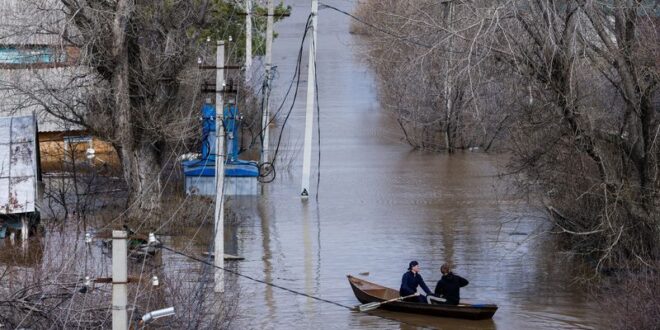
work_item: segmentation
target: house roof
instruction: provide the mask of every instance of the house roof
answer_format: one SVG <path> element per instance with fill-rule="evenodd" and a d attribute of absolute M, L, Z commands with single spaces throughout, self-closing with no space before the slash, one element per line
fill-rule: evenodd
<path fill-rule="evenodd" d="M 37 193 L 38 168 L 37 155 L 36 122 L 34 116 L 24 116 L 20 117 L 0 117 L 0 214 L 12 214 L 32 212 L 36 211 Z"/>

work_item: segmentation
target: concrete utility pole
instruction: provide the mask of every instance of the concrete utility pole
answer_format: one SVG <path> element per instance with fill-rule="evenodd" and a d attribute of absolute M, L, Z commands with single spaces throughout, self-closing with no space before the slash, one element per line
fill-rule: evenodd
<path fill-rule="evenodd" d="M 312 20 L 312 40 L 309 47 L 308 74 L 307 93 L 306 117 L 304 141 L 303 160 L 302 186 L 301 193 L 301 198 L 305 199 L 309 196 L 310 186 L 311 154 L 312 148 L 314 109 L 315 87 L 315 63 L 316 55 L 317 33 L 317 24 L 318 4 L 318 0 L 312 0 L 312 6 L 311 10 Z"/>
<path fill-rule="evenodd" d="M 224 268 L 224 200 L 223 196 L 224 182 L 224 165 L 225 161 L 224 148 L 225 133 L 223 123 L 223 114 L 224 68 L 224 41 L 219 41 L 217 45 L 216 68 L 216 112 L 215 116 L 216 126 L 216 145 L 215 170 L 216 186 L 215 209 L 215 217 L 214 228 L 215 232 L 214 243 L 214 266 Z M 215 293 L 224 293 L 224 270 L 217 268 L 215 270 Z"/>
<path fill-rule="evenodd" d="M 112 233 L 112 330 L 125 330 L 128 328 L 127 301 L 127 284 L 128 280 L 127 271 L 127 232 L 113 230 Z"/>
<path fill-rule="evenodd" d="M 449 51 L 446 59 L 446 63 L 445 86 L 444 91 L 446 103 L 445 130 L 445 142 L 447 150 L 450 154 L 452 152 L 450 126 L 450 122 L 453 110 L 452 93 L 452 87 L 453 81 L 450 72 L 452 69 L 452 62 L 453 40 L 452 36 L 449 36 Z M 453 32 L 453 4 L 450 0 L 442 3 L 447 6 L 446 17 L 447 23 L 452 34 Z"/>
<path fill-rule="evenodd" d="M 269 157 L 269 101 L 269 97 L 271 86 L 272 51 L 273 33 L 274 11 L 274 4 L 273 0 L 268 0 L 267 6 L 268 6 L 267 22 L 266 41 L 265 70 L 264 98 L 262 111 L 263 115 L 262 120 L 262 130 L 263 134 L 261 160 L 263 162 L 267 162 Z"/>
<path fill-rule="evenodd" d="M 246 34 L 245 57 L 245 76 L 246 84 L 249 82 L 251 74 L 252 56 L 252 0 L 245 0 L 246 20 Z"/>

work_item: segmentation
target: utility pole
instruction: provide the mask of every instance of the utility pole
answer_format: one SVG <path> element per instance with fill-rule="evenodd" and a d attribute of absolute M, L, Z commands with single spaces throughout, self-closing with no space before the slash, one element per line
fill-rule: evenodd
<path fill-rule="evenodd" d="M 304 141 L 303 160 L 302 186 L 301 193 L 301 198 L 305 199 L 308 197 L 310 189 L 311 152 L 312 146 L 314 109 L 315 87 L 315 71 L 316 69 L 315 64 L 316 54 L 317 30 L 318 0 L 312 0 L 312 6 L 311 10 L 312 20 L 312 40 L 309 46 L 308 75 L 307 92 L 306 117 Z"/>
<path fill-rule="evenodd" d="M 262 113 L 262 130 L 263 134 L 262 145 L 261 162 L 267 162 L 269 157 L 268 150 L 269 152 L 269 97 L 271 86 L 272 51 L 273 33 L 274 11 L 274 0 L 268 0 L 267 7 L 268 5 L 267 20 L 266 43 L 265 70 L 265 80 L 263 92 L 264 93 L 264 97 Z"/>
<path fill-rule="evenodd" d="M 453 37 L 450 35 L 448 40 L 449 46 L 449 51 L 446 60 L 446 67 L 444 95 L 446 100 L 445 133 L 445 142 L 448 154 L 453 152 L 451 140 L 450 126 L 450 122 L 452 115 L 453 106 L 452 97 L 452 87 L 453 81 L 450 72 L 452 68 Z M 452 1 L 447 1 L 442 3 L 447 6 L 446 17 L 447 23 L 449 27 L 450 33 L 453 33 L 453 5 Z"/>
<path fill-rule="evenodd" d="M 112 232 L 112 330 L 126 330 L 128 326 L 127 303 L 127 284 L 128 280 L 127 271 L 127 232 L 114 230 Z"/>
<path fill-rule="evenodd" d="M 215 89 L 216 99 L 216 112 L 215 116 L 216 126 L 216 138 L 215 175 L 216 181 L 215 216 L 214 229 L 215 233 L 214 242 L 214 246 L 215 284 L 215 293 L 224 293 L 224 269 L 224 250 L 224 200 L 223 196 L 224 182 L 224 145 L 225 135 L 223 123 L 223 113 L 224 109 L 223 104 L 224 78 L 224 41 L 218 41 L 216 59 L 216 85 Z"/>
<path fill-rule="evenodd" d="M 249 81 L 251 76 L 252 54 L 252 0 L 245 0 L 246 20 L 246 31 L 245 60 L 245 77 L 246 85 Z"/>

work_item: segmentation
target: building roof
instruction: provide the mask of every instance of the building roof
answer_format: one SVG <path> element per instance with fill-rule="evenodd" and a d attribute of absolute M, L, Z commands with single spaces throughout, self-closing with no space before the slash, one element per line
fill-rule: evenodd
<path fill-rule="evenodd" d="M 38 150 L 36 135 L 36 122 L 34 116 L 25 116 L 21 117 L 0 117 L 0 214 L 12 214 L 33 212 L 37 209 L 37 192 L 38 170 L 37 154 Z"/>

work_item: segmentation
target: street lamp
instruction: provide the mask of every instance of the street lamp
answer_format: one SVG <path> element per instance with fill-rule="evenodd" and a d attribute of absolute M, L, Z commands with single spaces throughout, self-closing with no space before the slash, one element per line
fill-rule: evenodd
<path fill-rule="evenodd" d="M 169 316 L 175 315 L 174 307 L 169 307 L 167 308 L 166 308 L 150 312 L 143 315 L 141 321 L 141 325 L 146 324 L 156 319 Z"/>

